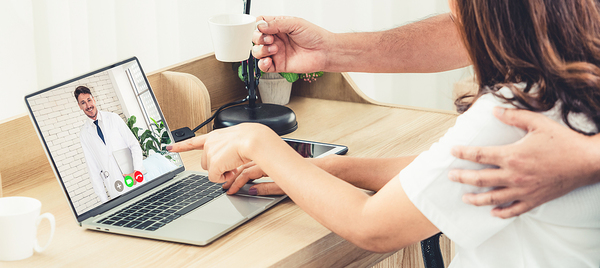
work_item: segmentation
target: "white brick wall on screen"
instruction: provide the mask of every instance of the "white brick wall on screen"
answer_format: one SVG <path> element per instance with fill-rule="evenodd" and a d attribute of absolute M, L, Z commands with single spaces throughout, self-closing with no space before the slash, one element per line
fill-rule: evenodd
<path fill-rule="evenodd" d="M 81 214 L 102 203 L 93 190 L 79 137 L 81 128 L 87 118 L 84 113 L 80 110 L 74 97 L 74 89 L 80 85 L 88 86 L 96 100 L 96 105 L 99 110 L 116 113 L 125 119 L 121 106 L 107 71 L 92 76 L 37 95 L 31 99 L 31 108 L 35 117 L 69 195 L 78 214 Z"/>

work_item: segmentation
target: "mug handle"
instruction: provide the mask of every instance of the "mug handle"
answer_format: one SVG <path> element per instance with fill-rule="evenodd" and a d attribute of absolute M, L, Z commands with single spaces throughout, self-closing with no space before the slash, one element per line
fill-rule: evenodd
<path fill-rule="evenodd" d="M 37 237 L 36 235 L 34 246 L 34 250 L 39 253 L 45 250 L 49 245 L 52 240 L 54 234 L 55 228 L 55 220 L 54 216 L 50 213 L 45 213 L 41 215 L 36 219 L 36 231 L 42 219 L 46 218 L 50 223 L 51 229 L 51 233 L 47 243 L 42 247 L 38 244 Z"/>

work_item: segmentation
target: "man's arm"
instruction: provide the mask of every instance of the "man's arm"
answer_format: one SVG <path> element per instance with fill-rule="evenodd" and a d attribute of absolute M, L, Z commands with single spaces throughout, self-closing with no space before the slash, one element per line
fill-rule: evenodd
<path fill-rule="evenodd" d="M 433 72 L 449 70 L 466 66 L 470 63 L 459 34 L 449 14 L 443 14 L 431 18 L 383 32 L 334 34 L 298 18 L 282 17 L 260 17 L 269 23 L 258 27 L 262 33 L 255 33 L 253 55 L 260 59 L 259 66 L 263 71 L 276 72 L 351 71 L 376 72 Z M 517 200 L 511 207 L 493 209 L 494 216 L 506 218 L 521 214 L 543 203 L 563 195 L 578 187 L 595 183 L 600 180 L 599 161 L 600 136 L 586 137 L 552 122 L 544 121 L 541 115 L 530 115 L 536 118 L 541 118 L 539 122 L 514 116 L 512 124 L 531 131 L 523 140 L 509 146 L 488 148 L 457 148 L 454 152 L 455 156 L 476 162 L 500 166 L 499 170 L 465 171 L 456 171 L 451 174 L 458 181 L 480 186 L 502 186 L 507 187 L 482 194 L 465 196 L 465 201 L 480 205 L 499 204 Z M 586 150 L 587 159 L 575 161 L 582 158 L 577 150 Z M 551 146 L 541 143 L 545 139 L 556 146 Z M 560 134 L 561 139 L 554 138 L 553 134 Z M 526 111 L 514 111 L 518 114 Z"/>
<path fill-rule="evenodd" d="M 492 210 L 492 215 L 502 218 L 508 218 L 520 215 L 544 203 L 564 195 L 579 187 L 594 184 L 600 182 L 600 135 L 586 136 L 565 127 L 538 113 L 522 110 L 495 108 L 494 115 L 503 122 L 529 131 L 525 137 L 514 144 L 498 147 L 455 147 L 452 152 L 454 156 L 470 161 L 498 166 L 498 169 L 488 169 L 476 171 L 466 170 L 454 170 L 449 175 L 451 180 L 482 187 L 493 186 L 500 188 L 487 192 L 478 194 L 468 194 L 463 197 L 463 201 L 477 206 L 496 205 L 513 202 L 509 207 L 498 207 Z"/>
<path fill-rule="evenodd" d="M 262 17 L 268 24 L 259 25 L 260 32 L 255 33 L 253 55 L 260 59 L 259 66 L 263 71 L 276 72 L 312 72 L 317 71 L 340 72 L 354 71 L 360 72 L 395 73 L 417 73 L 445 71 L 467 66 L 470 62 L 457 29 L 448 12 L 447 13 L 386 31 L 367 33 L 346 33 L 338 34 L 327 31 L 302 19 L 289 17 Z"/>
<path fill-rule="evenodd" d="M 367 33 L 353 33 L 335 34 L 335 44 L 332 48 L 328 58 L 327 70 L 339 72 L 351 71 L 358 72 L 393 73 L 426 73 L 447 71 L 467 66 L 471 64 L 457 28 L 451 18 L 449 13 L 436 16 L 386 31 Z"/>

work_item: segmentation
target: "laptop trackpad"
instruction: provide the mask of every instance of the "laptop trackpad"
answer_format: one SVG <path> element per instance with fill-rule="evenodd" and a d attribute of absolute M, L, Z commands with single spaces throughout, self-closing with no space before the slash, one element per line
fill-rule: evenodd
<path fill-rule="evenodd" d="M 248 197 L 232 195 L 223 195 L 204 206 L 185 215 L 183 218 L 188 219 L 227 224 L 235 224 L 242 220 L 254 215 L 265 209 L 266 206 L 273 201 L 273 198 L 253 197 Z"/>

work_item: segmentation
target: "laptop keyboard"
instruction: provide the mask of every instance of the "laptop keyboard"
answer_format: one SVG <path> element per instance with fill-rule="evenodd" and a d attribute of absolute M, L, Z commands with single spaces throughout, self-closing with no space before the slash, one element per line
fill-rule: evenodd
<path fill-rule="evenodd" d="M 222 184 L 211 183 L 206 176 L 193 174 L 147 197 L 136 203 L 122 209 L 99 221 L 99 223 L 116 226 L 143 230 L 150 231 L 154 231 L 160 228 L 187 213 L 205 204 L 215 198 L 223 194 L 226 190 L 222 189 Z"/>

